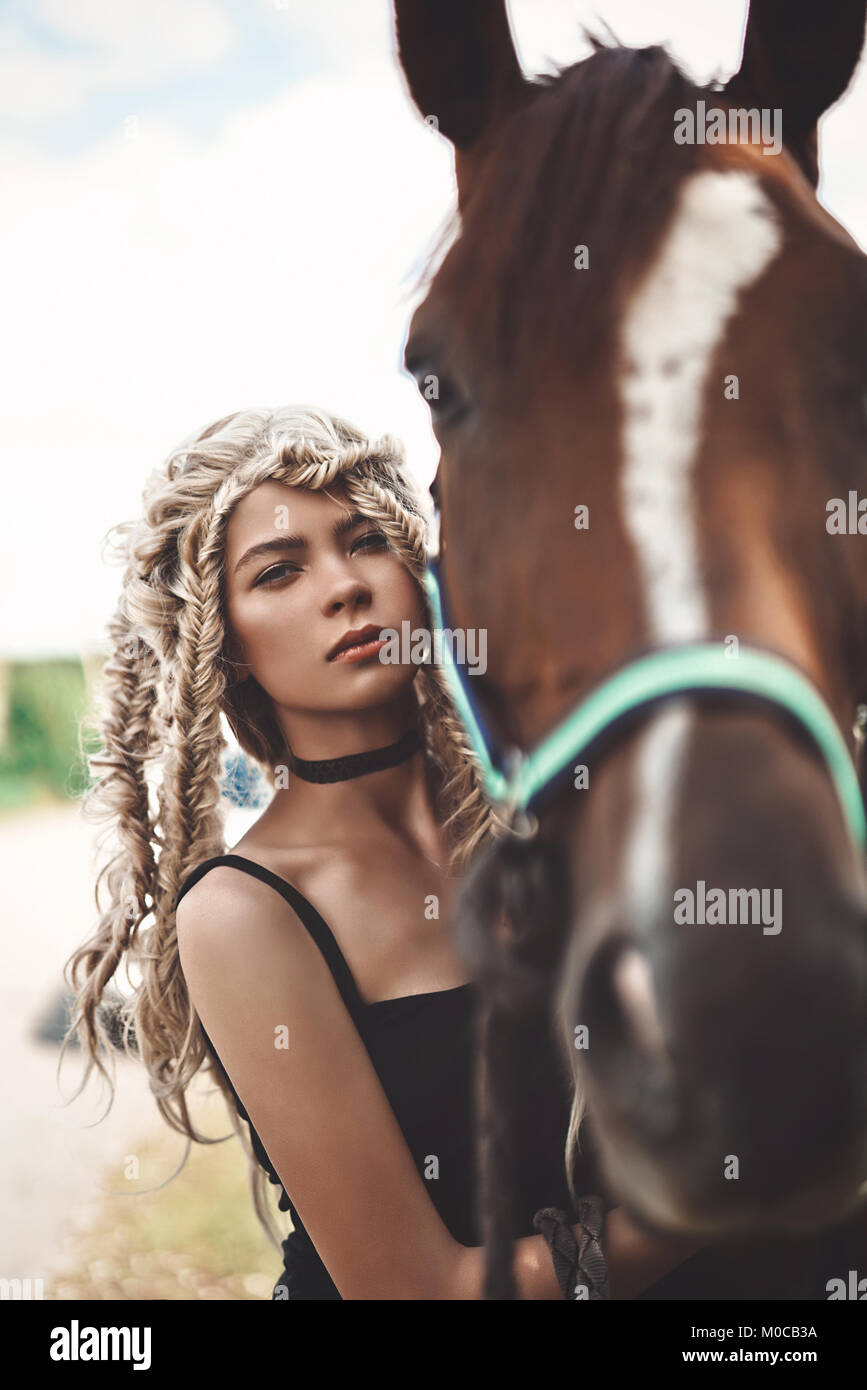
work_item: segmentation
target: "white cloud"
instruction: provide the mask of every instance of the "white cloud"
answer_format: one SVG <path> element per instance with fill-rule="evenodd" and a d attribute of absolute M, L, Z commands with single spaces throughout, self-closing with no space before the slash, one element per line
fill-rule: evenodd
<path fill-rule="evenodd" d="M 12 210 L 0 230 L 0 275 L 7 322 L 16 326 L 0 348 L 4 386 L 3 451 L 18 481 L 16 510 L 1 521 L 6 654 L 70 648 L 100 640 L 118 578 L 100 563 L 100 538 L 112 523 L 136 512 L 144 480 L 177 440 L 208 420 L 242 406 L 310 401 L 342 412 L 376 434 L 388 428 L 406 440 L 420 479 L 431 475 L 437 454 L 425 411 L 398 370 L 399 347 L 411 311 L 410 273 L 451 203 L 452 173 L 447 146 L 413 118 L 394 67 L 385 61 L 375 81 L 339 75 L 296 83 L 277 100 L 227 117 L 216 142 L 207 145 L 162 121 L 142 118 L 132 139 L 120 131 L 70 161 L 0 150 L 0 180 L 27 167 Z"/>
<path fill-rule="evenodd" d="M 209 68 L 232 51 L 236 38 L 230 15 L 217 0 L 125 0 L 74 0 L 30 0 L 31 15 L 41 25 L 73 44 L 69 51 L 57 52 L 25 39 L 15 30 L 14 17 L 0 18 L 0 115 L 20 123 L 38 125 L 80 112 L 94 94 L 111 89 L 135 88 L 189 72 Z"/>
<path fill-rule="evenodd" d="M 585 57 L 588 51 L 581 35 L 580 24 L 604 33 L 606 23 L 621 42 L 634 46 L 663 43 L 695 81 L 706 82 L 721 74 L 728 75 L 737 65 L 741 35 L 746 9 L 746 0 L 714 0 L 714 4 L 690 4 L 680 0 L 603 0 L 596 3 L 585 0 L 510 0 L 510 12 L 513 30 L 524 69 L 528 72 L 547 70 L 551 59 L 559 66 Z"/>
<path fill-rule="evenodd" d="M 391 0 L 324 0 L 323 4 L 308 0 L 257 0 L 260 14 L 274 20 L 276 36 L 282 32 L 291 37 L 293 42 L 310 43 L 328 55 L 329 65 L 333 71 L 358 73 L 363 66 L 380 64 L 387 59 L 392 48 L 394 27 Z"/>

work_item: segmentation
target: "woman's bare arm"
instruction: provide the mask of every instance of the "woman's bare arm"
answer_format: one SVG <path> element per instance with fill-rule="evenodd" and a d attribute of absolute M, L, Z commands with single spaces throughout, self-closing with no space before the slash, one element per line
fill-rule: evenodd
<path fill-rule="evenodd" d="M 184 896 L 177 910 L 178 951 L 192 1002 L 288 1194 L 342 1298 L 350 1300 L 420 1300 L 448 1298 L 460 1249 L 436 1209 L 362 1041 L 323 956 L 290 905 L 270 887 L 228 866 L 216 866 Z M 278 1047 L 282 1030 L 288 1030 L 288 1049 Z"/>
<path fill-rule="evenodd" d="M 393 1300 L 481 1298 L 483 1249 L 463 1246 L 453 1238 L 432 1201 L 367 1052 L 322 955 L 289 904 L 268 886 L 227 866 L 217 866 L 185 895 L 177 911 L 178 951 L 192 1001 L 243 1104 L 334 1283 L 344 1299 Z M 606 1219 L 606 1247 L 613 1294 L 617 1297 L 654 1267 L 643 1238 L 630 1231 L 614 1210 Z M 548 1247 L 540 1235 L 516 1241 L 516 1272 L 522 1298 L 561 1298 Z M 278 1046 L 288 1031 L 288 1049 Z"/>

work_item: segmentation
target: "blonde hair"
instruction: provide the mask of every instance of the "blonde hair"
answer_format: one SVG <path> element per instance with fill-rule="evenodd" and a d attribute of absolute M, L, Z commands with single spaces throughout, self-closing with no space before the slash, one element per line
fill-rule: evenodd
<path fill-rule="evenodd" d="M 142 518 L 112 528 L 125 569 L 118 607 L 107 628 L 111 642 L 97 710 L 80 725 L 98 731 L 101 749 L 86 759 L 95 780 L 83 796 L 82 813 L 115 835 L 115 852 L 96 877 L 95 898 L 99 922 L 93 934 L 66 962 L 64 976 L 75 994 L 75 1008 L 60 1056 L 76 1033 L 88 1060 L 77 1095 L 96 1066 L 115 1092 L 100 1053 L 112 1051 L 105 991 L 124 959 L 137 967 L 142 983 L 118 1006 L 112 1032 L 144 1064 L 158 1109 L 168 1124 L 191 1142 L 221 1142 L 195 1132 L 185 1091 L 200 1068 L 209 1070 L 226 1099 L 233 1126 L 248 1156 L 254 1207 L 274 1246 L 280 1241 L 264 1197 L 268 1187 L 220 1068 L 212 1061 L 180 967 L 175 920 L 176 897 L 184 880 L 201 861 L 226 852 L 221 786 L 227 742 L 220 724 L 223 714 L 243 751 L 259 765 L 272 788 L 287 747 L 266 694 L 253 678 L 234 685 L 224 648 L 224 562 L 227 523 L 237 502 L 268 479 L 315 491 L 340 482 L 352 507 L 376 522 L 416 580 L 420 580 L 427 554 L 427 524 L 414 489 L 404 471 L 404 446 L 388 434 L 373 443 L 346 421 L 312 408 L 239 411 L 211 424 L 179 445 L 145 485 Z M 485 799 L 476 762 L 437 667 L 421 665 L 413 685 L 419 704 L 423 748 L 453 869 L 466 865 L 482 841 L 499 834 L 500 822 Z M 154 770 L 161 775 L 156 789 L 147 780 Z"/>

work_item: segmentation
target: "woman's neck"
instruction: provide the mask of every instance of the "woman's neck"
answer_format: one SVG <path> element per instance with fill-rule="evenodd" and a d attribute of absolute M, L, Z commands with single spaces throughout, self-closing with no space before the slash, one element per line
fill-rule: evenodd
<path fill-rule="evenodd" d="M 291 758 L 276 767 L 276 793 L 258 825 L 278 844 L 360 844 L 395 835 L 438 862 L 442 845 L 430 769 L 421 746 L 395 765 L 334 781 L 309 781 L 293 772 Z M 375 710 L 323 717 L 320 713 L 299 720 L 294 717 L 289 739 L 293 754 L 309 762 L 344 758 L 389 747 L 415 728 L 423 738 L 417 709 L 406 712 Z"/>

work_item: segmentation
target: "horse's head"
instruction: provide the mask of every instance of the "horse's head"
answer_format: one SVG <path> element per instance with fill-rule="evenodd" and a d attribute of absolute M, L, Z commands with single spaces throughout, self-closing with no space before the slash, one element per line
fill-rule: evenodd
<path fill-rule="evenodd" d="M 487 668 L 474 687 L 491 727 L 503 742 L 530 749 L 597 682 L 645 649 L 701 641 L 772 649 L 813 678 L 848 741 L 867 684 L 867 260 L 816 198 L 818 117 L 846 90 L 862 45 L 866 0 L 821 7 L 808 0 L 754 2 L 740 70 L 724 88 L 696 88 L 659 48 L 602 47 L 555 77 L 528 82 L 520 72 L 503 3 L 396 2 L 400 57 L 416 105 L 456 147 L 459 232 L 413 318 L 405 360 L 430 403 L 442 454 L 436 482 L 444 576 L 456 627 L 487 629 Z M 614 1193 L 653 1226 L 726 1229 L 827 1224 L 854 1207 L 867 1168 L 867 921 L 862 862 L 849 836 L 827 768 L 799 729 L 767 704 L 682 697 L 634 717 L 541 812 L 542 827 L 565 845 L 573 881 L 572 932 L 564 947 L 557 1004 L 577 1083 L 576 1120 L 586 1099 Z"/>

